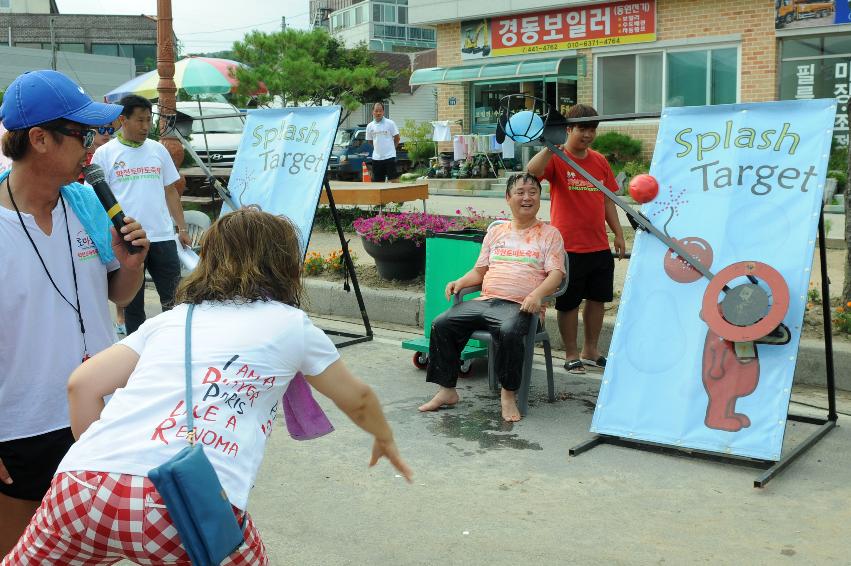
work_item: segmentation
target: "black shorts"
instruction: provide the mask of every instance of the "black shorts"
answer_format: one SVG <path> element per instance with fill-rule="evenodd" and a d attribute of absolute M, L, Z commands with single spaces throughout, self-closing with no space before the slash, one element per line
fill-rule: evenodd
<path fill-rule="evenodd" d="M 564 294 L 556 299 L 555 308 L 559 311 L 570 311 L 576 309 L 584 299 L 605 303 L 613 301 L 614 258 L 610 250 L 606 249 L 598 252 L 580 253 L 568 252 L 569 266 L 569 280 L 567 289 Z"/>
<path fill-rule="evenodd" d="M 0 481 L 0 493 L 10 497 L 24 500 L 41 501 L 49 488 L 53 477 L 60 462 L 74 442 L 70 427 L 35 436 L 0 442 L 0 458 L 13 480 L 11 486 Z"/>
<path fill-rule="evenodd" d="M 396 158 L 389 158 L 391 159 L 379 160 L 372 160 L 372 180 L 375 182 L 383 182 L 392 180 L 397 178 L 396 163 Z"/>

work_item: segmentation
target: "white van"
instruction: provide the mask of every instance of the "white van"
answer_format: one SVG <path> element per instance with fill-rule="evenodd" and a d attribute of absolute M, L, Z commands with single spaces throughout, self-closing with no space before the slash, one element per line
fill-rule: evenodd
<path fill-rule="evenodd" d="M 177 110 L 194 118 L 190 143 L 197 154 L 208 166 L 223 168 L 232 168 L 244 128 L 245 116 L 235 116 L 240 113 L 239 109 L 229 103 L 221 102 L 200 102 L 200 108 L 198 102 L 190 101 L 178 101 Z M 153 112 L 158 112 L 155 104 Z M 196 119 L 203 115 L 204 120 Z M 214 118 L 218 115 L 226 117 Z"/>

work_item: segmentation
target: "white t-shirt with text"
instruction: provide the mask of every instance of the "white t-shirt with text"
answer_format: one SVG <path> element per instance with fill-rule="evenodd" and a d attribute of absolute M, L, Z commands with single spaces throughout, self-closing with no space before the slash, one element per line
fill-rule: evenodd
<path fill-rule="evenodd" d="M 231 503 L 241 509 L 245 509 L 282 397 L 290 381 L 299 370 L 306 375 L 319 375 L 340 356 L 330 339 L 312 323 L 302 310 L 272 301 L 246 304 L 206 303 L 195 307 L 192 324 L 192 390 L 196 436 L 217 473 Z M 58 471 L 98 471 L 147 476 L 149 470 L 164 463 L 187 445 L 184 358 L 184 332 L 188 305 L 182 304 L 147 321 L 135 332 L 119 343 L 139 353 L 140 358 L 125 387 L 116 391 L 96 422 L 76 442 L 59 466 Z"/>
<path fill-rule="evenodd" d="M 93 155 L 92 161 L 104 170 L 107 182 L 125 213 L 140 222 L 151 242 L 160 242 L 174 239 L 174 226 L 167 205 L 164 188 L 179 180 L 179 174 L 166 148 L 157 141 L 148 139 L 139 147 L 131 147 L 123 144 L 116 138 L 99 147 Z"/>
<path fill-rule="evenodd" d="M 67 381 L 72 371 L 81 363 L 84 353 L 83 339 L 76 311 L 56 291 L 25 233 L 16 211 L 0 206 L 0 279 L 3 283 L 0 300 L 0 441 L 30 437 L 69 427 Z M 107 272 L 120 268 L 116 259 L 105 266 L 100 260 L 96 247 L 69 204 L 65 203 L 68 232 L 61 200 L 52 211 L 52 229 L 50 235 L 44 234 L 31 214 L 21 213 L 25 225 L 59 290 L 75 306 L 78 292 L 84 326 L 87 350 L 90 356 L 113 344 L 116 339 L 109 308 Z M 75 288 L 72 266 L 72 256 L 77 283 Z"/>
<path fill-rule="evenodd" d="M 384 117 L 379 123 L 374 120 L 367 125 L 366 132 L 366 139 L 373 141 L 373 149 L 372 160 L 384 160 L 396 157 L 396 149 L 394 136 L 399 135 L 399 131 L 396 125 L 391 119 Z"/>

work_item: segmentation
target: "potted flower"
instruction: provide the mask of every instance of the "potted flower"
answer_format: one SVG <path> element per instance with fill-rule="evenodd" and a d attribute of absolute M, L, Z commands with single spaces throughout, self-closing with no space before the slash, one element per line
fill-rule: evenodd
<path fill-rule="evenodd" d="M 362 239 L 365 251 L 374 258 L 379 275 L 386 279 L 412 279 L 425 270 L 425 239 L 428 232 L 445 231 L 454 228 L 454 221 L 442 216 L 416 212 L 399 213 L 378 215 L 370 218 L 360 218 L 354 221 L 353 226 Z"/>

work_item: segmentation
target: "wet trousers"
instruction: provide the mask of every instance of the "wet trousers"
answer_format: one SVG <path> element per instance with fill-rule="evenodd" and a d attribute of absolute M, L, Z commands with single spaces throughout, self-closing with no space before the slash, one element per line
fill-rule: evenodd
<path fill-rule="evenodd" d="M 434 319 L 430 335 L 429 358 L 426 381 L 450 388 L 455 388 L 460 365 L 461 352 L 474 331 L 485 330 L 491 334 L 495 351 L 495 366 L 499 382 L 504 389 L 515 391 L 520 387 L 526 340 L 532 315 L 521 311 L 519 303 L 498 299 L 466 301 L 449 309 Z"/>

